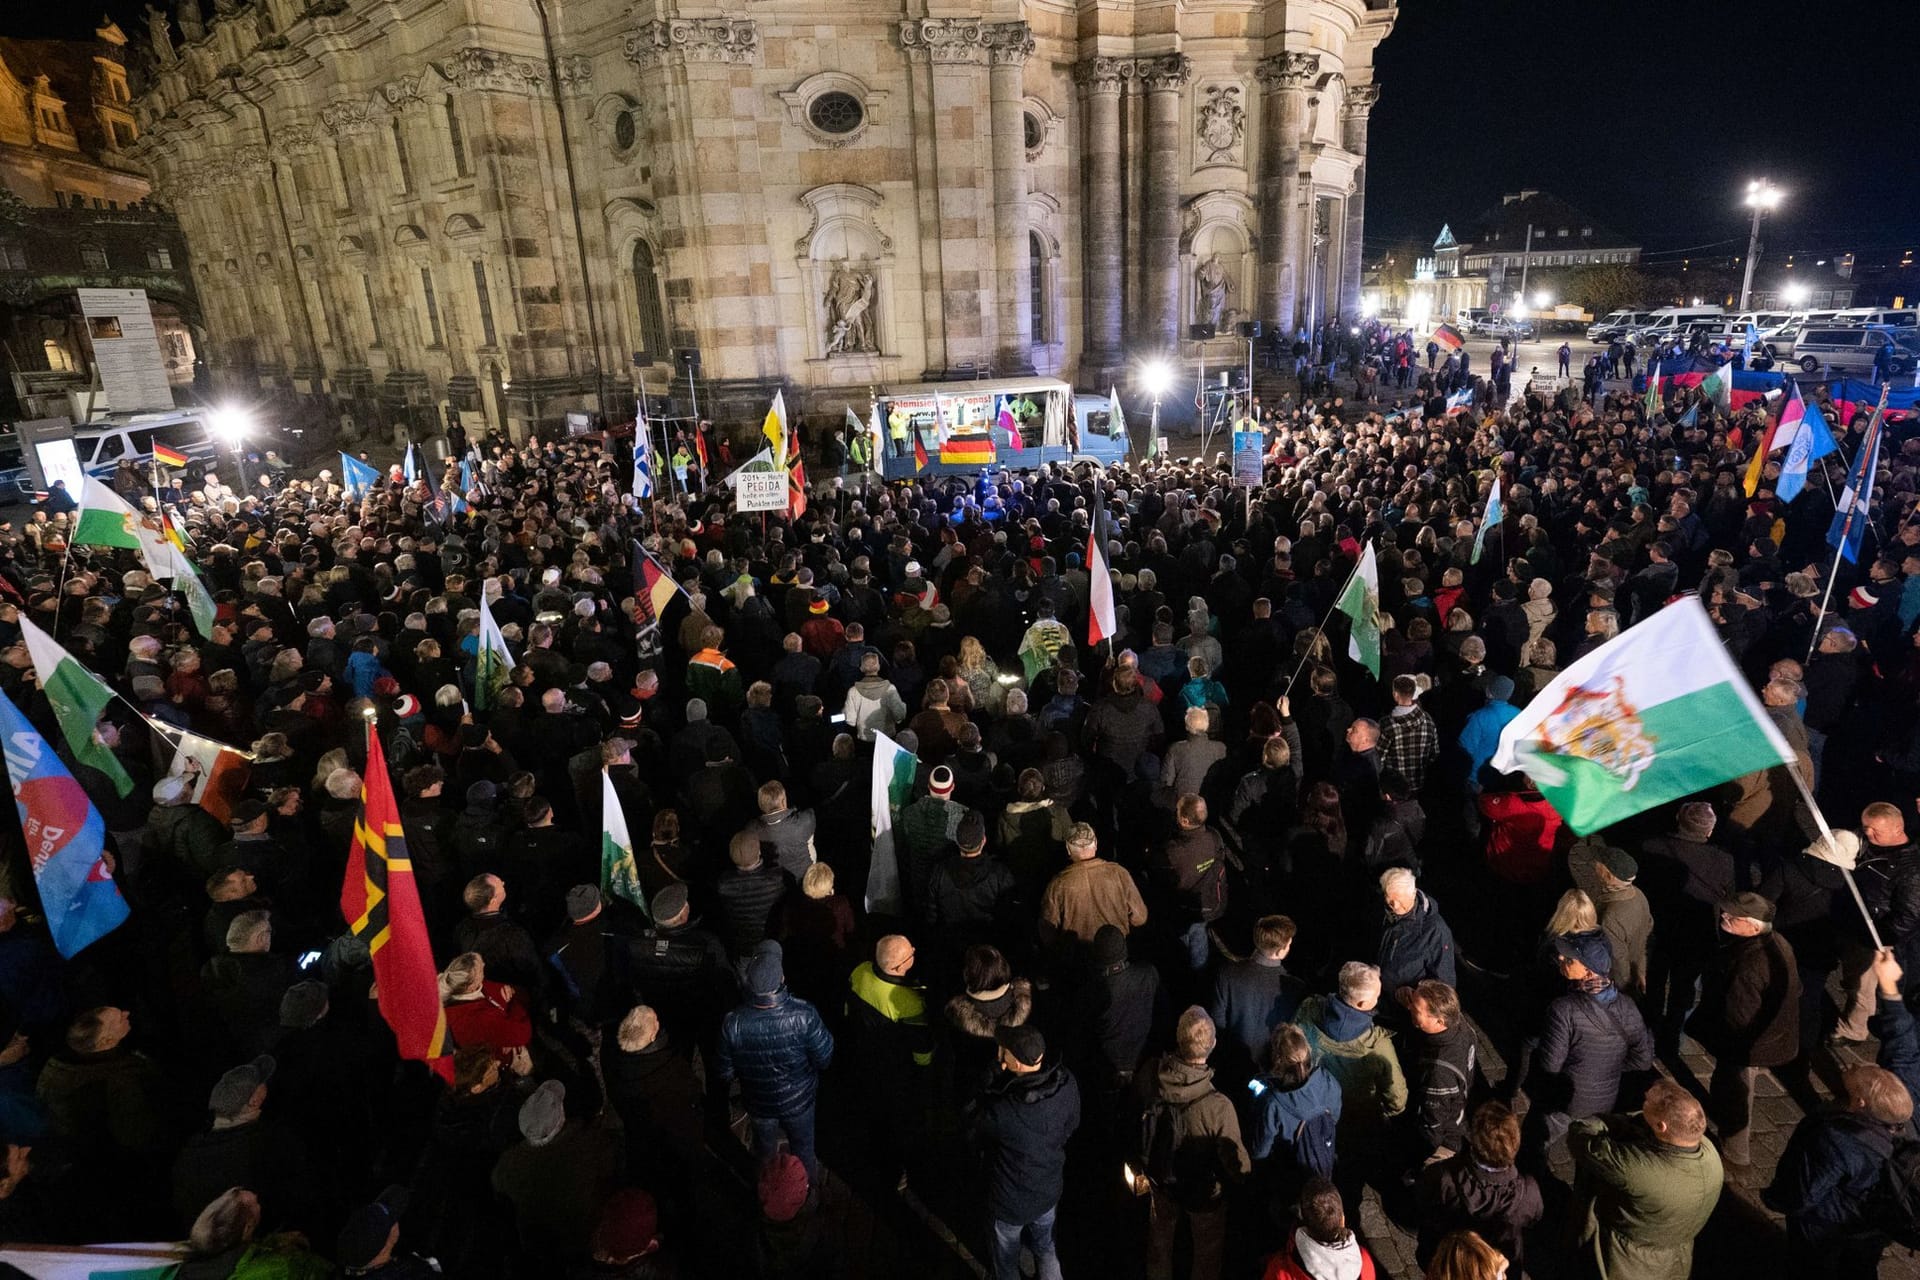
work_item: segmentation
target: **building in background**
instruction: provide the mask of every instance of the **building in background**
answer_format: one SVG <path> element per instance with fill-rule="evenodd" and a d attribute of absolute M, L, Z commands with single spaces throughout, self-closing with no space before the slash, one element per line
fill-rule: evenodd
<path fill-rule="evenodd" d="M 130 156 L 139 139 L 125 59 L 126 36 L 109 21 L 88 41 L 0 39 L 0 334 L 6 378 L 0 381 L 0 421 L 62 414 L 77 415 L 112 407 L 85 396 L 98 383 L 76 291 L 83 288 L 140 288 L 148 293 L 170 378 L 178 392 L 191 387 L 195 371 L 193 327 L 199 318 L 184 242 L 175 218 L 151 204 L 149 180 Z"/>
<path fill-rule="evenodd" d="M 1579 271 L 1604 267 L 1631 267 L 1640 261 L 1643 247 L 1555 195 L 1530 189 L 1504 195 L 1500 204 L 1455 231 L 1451 223 L 1442 226 L 1430 256 L 1416 260 L 1412 279 L 1406 287 L 1410 306 L 1423 307 L 1435 318 L 1451 317 L 1463 308 L 1511 308 L 1524 284 L 1530 296 L 1547 281 L 1561 287 Z M 1563 287 L 1547 291 L 1565 295 Z"/>
<path fill-rule="evenodd" d="M 368 0 L 262 0 L 204 15 L 198 0 L 178 0 L 177 29 L 159 14 L 145 35 L 155 66 L 135 105 L 139 155 L 184 222 L 207 310 L 212 373 L 231 387 L 296 389 L 355 419 L 432 430 L 449 411 L 522 435 L 573 410 L 629 414 L 638 388 L 684 395 L 694 366 L 702 408 L 742 417 L 782 383 L 800 404 L 834 417 L 876 385 L 1041 371 L 1104 389 L 1144 354 L 1242 360 L 1251 321 L 1292 327 L 1358 308 L 1373 51 L 1395 22 L 1395 0 L 1334 0 L 1236 9 L 1004 6 L 993 14 L 821 11 L 803 0 L 755 0 L 673 17 L 606 0 L 472 7 L 431 0 L 399 12 Z"/>

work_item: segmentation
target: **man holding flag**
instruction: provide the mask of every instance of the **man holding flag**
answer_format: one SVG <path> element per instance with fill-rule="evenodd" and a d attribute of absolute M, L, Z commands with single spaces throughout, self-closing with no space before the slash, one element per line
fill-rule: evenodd
<path fill-rule="evenodd" d="M 1476 531 L 1469 564 L 1478 564 L 1482 557 L 1485 541 L 1489 530 L 1501 524 L 1504 518 L 1501 500 L 1501 474 L 1496 470 L 1480 525 Z"/>

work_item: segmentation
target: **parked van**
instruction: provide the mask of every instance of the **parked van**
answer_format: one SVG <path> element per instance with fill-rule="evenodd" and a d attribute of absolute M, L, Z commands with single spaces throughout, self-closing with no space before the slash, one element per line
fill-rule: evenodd
<path fill-rule="evenodd" d="M 1883 308 L 1849 308 L 1836 313 L 1833 323 L 1845 325 L 1875 325 L 1906 329 L 1920 327 L 1920 310 Z"/>
<path fill-rule="evenodd" d="M 1490 324 L 1490 311 L 1486 308 L 1460 308 L 1455 313 L 1455 325 L 1464 334 L 1475 334 L 1483 331 Z"/>
<path fill-rule="evenodd" d="M 74 434 L 75 453 L 83 469 L 97 478 L 110 479 L 122 460 L 131 460 L 143 468 L 151 461 L 154 443 L 161 443 L 190 458 L 187 470 L 200 475 L 215 468 L 219 450 L 200 412 L 183 412 L 136 416 L 126 422 L 95 422 L 76 426 Z"/>
<path fill-rule="evenodd" d="M 1887 342 L 1892 341 L 1897 348 L 1892 371 L 1895 375 L 1910 373 L 1915 367 L 1916 351 L 1920 349 L 1920 329 L 1894 329 L 1887 326 L 1857 326 L 1853 327 L 1807 327 L 1796 336 L 1792 359 L 1805 372 L 1814 373 L 1823 367 L 1834 376 L 1869 376 L 1877 356 Z"/>
<path fill-rule="evenodd" d="M 1672 307 L 1655 310 L 1647 323 L 1638 328 L 1634 339 L 1641 345 L 1670 341 L 1694 322 L 1719 320 L 1725 316 L 1724 308 L 1714 307 Z"/>
<path fill-rule="evenodd" d="M 1654 314 L 1650 311 L 1639 311 L 1620 309 L 1609 313 L 1589 327 L 1587 334 L 1588 340 L 1599 343 L 1611 342 L 1615 338 L 1635 330 L 1651 321 Z"/>

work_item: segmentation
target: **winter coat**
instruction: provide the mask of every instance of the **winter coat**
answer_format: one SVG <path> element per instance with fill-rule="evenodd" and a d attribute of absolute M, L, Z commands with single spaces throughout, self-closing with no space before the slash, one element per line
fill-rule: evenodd
<path fill-rule="evenodd" d="M 1289 1159 L 1292 1141 L 1303 1124 L 1322 1113 L 1330 1113 L 1336 1125 L 1342 1113 L 1343 1101 L 1340 1084 L 1328 1070 L 1317 1063 L 1305 1080 L 1292 1090 L 1282 1090 L 1270 1077 L 1265 1080 L 1266 1088 L 1250 1104 L 1247 1131 L 1247 1145 L 1251 1158 L 1257 1161 L 1266 1161 L 1278 1146 L 1283 1152 L 1282 1161 Z"/>
<path fill-rule="evenodd" d="M 1144 1055 L 1161 996 L 1158 971 L 1150 964 L 1128 964 L 1096 977 L 1087 990 L 1090 1040 L 1103 1073 L 1099 1078 L 1100 1084 L 1130 1080 Z"/>
<path fill-rule="evenodd" d="M 1609 941 L 1614 963 L 1609 977 L 1624 994 L 1637 997 L 1646 990 L 1649 946 L 1653 928 L 1652 915 L 1645 894 L 1630 884 L 1610 892 L 1603 890 L 1592 895 L 1598 912 L 1600 928 Z"/>
<path fill-rule="evenodd" d="M 997 1045 L 995 1034 L 999 1027 L 1025 1025 L 1032 1013 L 1032 989 L 1028 980 L 1015 978 L 996 996 L 963 992 L 950 998 L 944 1008 L 946 1020 L 953 1032 L 954 1074 L 960 1087 L 969 1095 L 992 1079 L 997 1069 Z"/>
<path fill-rule="evenodd" d="M 892 737 L 897 735 L 899 725 L 907 718 L 907 708 L 898 691 L 885 678 L 876 675 L 860 678 L 847 693 L 843 709 L 845 724 L 861 741 L 871 742 L 876 731 Z"/>
<path fill-rule="evenodd" d="M 1150 1083 L 1144 1092 L 1148 1108 L 1162 1102 L 1181 1112 L 1180 1139 L 1172 1154 L 1171 1164 L 1180 1175 L 1179 1190 L 1172 1193 L 1180 1203 L 1195 1208 L 1219 1202 L 1225 1182 L 1238 1181 L 1251 1171 L 1251 1162 L 1242 1141 L 1239 1119 L 1232 1101 L 1214 1087 L 1212 1068 L 1164 1055 L 1147 1078 Z"/>
<path fill-rule="evenodd" d="M 1125 776 L 1131 777 L 1140 756 L 1148 750 L 1161 733 L 1160 714 L 1137 688 L 1124 693 L 1112 692 L 1101 698 L 1088 716 L 1084 730 L 1086 741 L 1095 754 L 1117 766 Z"/>
<path fill-rule="evenodd" d="M 1257 957 L 1227 965 L 1217 971 L 1207 1012 L 1219 1029 L 1223 1064 L 1233 1066 L 1236 1077 L 1266 1065 L 1271 1031 L 1279 1024 L 1293 1020 L 1304 994 L 1304 986 L 1289 974 L 1281 961 L 1270 961 Z"/>
<path fill-rule="evenodd" d="M 777 865 L 765 862 L 749 871 L 730 866 L 721 876 L 715 887 L 719 918 L 717 925 L 730 954 L 736 958 L 743 958 L 769 936 L 774 913 L 788 889 L 788 882 Z"/>
<path fill-rule="evenodd" d="M 532 1019 L 525 999 L 516 990 L 510 998 L 503 998 L 503 983 L 483 979 L 480 995 L 473 999 L 447 1001 L 444 1007 L 447 1030 L 456 1048 L 483 1046 L 492 1048 L 503 1064 L 511 1060 L 514 1049 L 530 1045 L 532 1040 Z"/>
<path fill-rule="evenodd" d="M 1898 948 L 1911 936 L 1920 934 L 1920 855 L 1911 843 L 1894 848 L 1884 848 L 1863 843 L 1854 872 L 1854 879 L 1885 945 Z M 1842 895 L 1833 906 L 1845 934 L 1863 947 L 1870 944 L 1851 895 Z M 1902 963 L 1909 961 L 1903 947 Z"/>
<path fill-rule="evenodd" d="M 1575 1164 L 1575 1186 L 1591 1195 L 1591 1208 L 1580 1243 L 1601 1280 L 1685 1280 L 1691 1269 L 1694 1239 L 1708 1222 L 1719 1200 L 1724 1178 L 1719 1153 L 1706 1138 L 1691 1150 L 1659 1142 L 1638 1115 L 1575 1120 L 1570 1129 L 1567 1142 Z"/>
<path fill-rule="evenodd" d="M 1377 961 L 1381 971 L 1382 992 L 1389 996 L 1400 988 L 1431 977 L 1454 987 L 1457 983 L 1453 936 L 1433 900 L 1421 890 L 1412 909 L 1406 915 L 1396 916 L 1384 911 Z"/>
<path fill-rule="evenodd" d="M 517 923 L 498 913 L 481 913 L 467 916 L 455 928 L 456 944 L 460 952 L 473 951 L 483 956 L 486 979 L 528 991 L 539 991 L 544 984 L 546 971 L 530 933 Z"/>
<path fill-rule="evenodd" d="M 1477 1060 L 1478 1045 L 1473 1029 L 1462 1022 L 1436 1034 L 1414 1033 L 1413 1060 L 1409 1081 L 1410 1103 L 1422 1142 L 1429 1153 L 1443 1148 L 1458 1152 L 1465 1147 L 1470 1099 L 1479 1071 Z"/>
<path fill-rule="evenodd" d="M 1622 1073 L 1647 1070 L 1653 1063 L 1653 1042 L 1638 1008 L 1611 986 L 1596 996 L 1575 989 L 1555 999 L 1548 1008 L 1537 1064 L 1544 1073 L 1563 1076 L 1561 1096 L 1554 1098 L 1555 1108 L 1576 1117 L 1591 1116 L 1608 1110 L 1615 1102 Z"/>
<path fill-rule="evenodd" d="M 1190 829 L 1180 829 L 1154 853 L 1152 861 L 1157 877 L 1172 903 L 1179 923 L 1212 922 L 1226 914 L 1228 893 L 1224 844 L 1218 834 L 1203 825 Z"/>
<path fill-rule="evenodd" d="M 1062 1192 L 1067 1145 L 1080 1123 L 1081 1109 L 1078 1085 L 1066 1067 L 1054 1062 L 1031 1074 L 999 1073 L 980 1096 L 968 1106 L 965 1119 L 972 1142 L 981 1150 L 986 1163 L 988 1209 L 994 1221 L 1023 1224 L 1032 1222 L 1057 1206 Z"/>
<path fill-rule="evenodd" d="M 831 1063 L 835 1041 L 814 1005 L 782 990 L 731 1011 L 723 1020 L 717 1067 L 722 1080 L 740 1079 L 743 1101 L 749 1114 L 764 1119 L 802 1114 L 814 1104 L 820 1072 Z"/>
<path fill-rule="evenodd" d="M 1384 1120 L 1405 1111 L 1409 1093 L 1391 1033 L 1375 1025 L 1370 1014 L 1358 1011 L 1332 995 L 1313 995 L 1301 1003 L 1296 1020 L 1315 1055 L 1341 1086 L 1343 1101 L 1342 1133 L 1363 1129 L 1376 1131 Z"/>
<path fill-rule="evenodd" d="M 504 1152 L 492 1170 L 491 1184 L 496 1194 L 511 1204 L 522 1251 L 528 1256 L 571 1261 L 588 1255 L 595 1215 L 614 1185 L 619 1157 L 613 1136 L 605 1129 L 571 1121 L 545 1146 L 535 1147 L 523 1141 Z"/>
<path fill-rule="evenodd" d="M 950 857 L 936 864 L 931 873 L 922 906 L 928 925 L 957 942 L 983 940 L 1006 918 L 1016 888 L 1013 874 L 996 858 L 983 854 L 972 857 Z"/>
<path fill-rule="evenodd" d="M 1117 864 L 1095 857 L 1072 863 L 1049 882 L 1041 901 L 1040 928 L 1043 938 L 1060 935 L 1088 944 L 1101 925 L 1113 924 L 1124 933 L 1147 922 L 1147 909 L 1129 872 Z"/>
<path fill-rule="evenodd" d="M 674 1051 L 664 1030 L 645 1049 L 633 1051 L 618 1048 L 617 1042 L 603 1043 L 602 1058 L 608 1100 L 621 1119 L 629 1152 L 639 1154 L 646 1167 L 628 1172 L 643 1177 L 656 1168 L 671 1168 L 703 1149 L 704 1116 L 700 1081 L 695 1077 L 689 1057 Z"/>
<path fill-rule="evenodd" d="M 1850 1234 L 1862 1228 L 1870 1196 L 1878 1187 L 1899 1131 L 1858 1112 L 1844 1111 L 1809 1115 L 1794 1129 L 1762 1202 L 1787 1216 L 1789 1235 L 1815 1244 Z"/>
<path fill-rule="evenodd" d="M 1473 1230 L 1508 1258 L 1514 1273 L 1523 1269 L 1523 1234 L 1544 1215 L 1542 1195 L 1535 1179 L 1510 1166 L 1499 1170 L 1481 1166 L 1469 1151 L 1461 1150 L 1449 1159 L 1424 1166 L 1416 1184 L 1419 1229 L 1416 1258 L 1424 1270 L 1443 1236 L 1459 1230 Z"/>
<path fill-rule="evenodd" d="M 148 817 L 146 833 L 142 840 L 142 849 L 149 854 L 165 852 L 178 859 L 200 878 L 208 877 L 222 868 L 222 855 L 231 849 L 231 834 L 216 818 L 195 803 L 156 807 Z"/>
<path fill-rule="evenodd" d="M 178 1222 L 189 1231 L 199 1213 L 231 1187 L 245 1187 L 260 1196 L 263 1230 L 272 1231 L 293 1229 L 310 1230 L 317 1227 L 315 1198 L 306 1147 L 298 1135 L 266 1120 L 256 1121 L 195 1134 L 179 1153 L 173 1168 L 173 1204 Z"/>
<path fill-rule="evenodd" d="M 1036 890 L 1059 869 L 1064 857 L 1064 842 L 1072 827 L 1072 818 L 1067 808 L 1050 800 L 1032 802 L 1014 801 L 1002 811 L 998 825 L 999 848 L 1019 882 Z"/>
<path fill-rule="evenodd" d="M 150 1153 L 166 1145 L 166 1111 L 162 1073 L 152 1060 L 123 1046 L 100 1054 L 54 1056 L 42 1069 L 35 1088 L 47 1109 L 54 1132 L 86 1152 L 111 1147 L 121 1152 Z"/>
<path fill-rule="evenodd" d="M 813 844 L 816 831 L 816 815 L 810 810 L 783 809 L 759 818 L 757 830 L 760 839 L 763 858 L 777 864 L 781 872 L 798 885 L 817 858 Z"/>
<path fill-rule="evenodd" d="M 1779 1067 L 1799 1056 L 1800 975 L 1790 943 L 1772 931 L 1751 937 L 1724 937 L 1703 980 L 1700 1004 L 1688 1023 L 1688 1031 L 1721 1062 L 1754 1067 Z"/>

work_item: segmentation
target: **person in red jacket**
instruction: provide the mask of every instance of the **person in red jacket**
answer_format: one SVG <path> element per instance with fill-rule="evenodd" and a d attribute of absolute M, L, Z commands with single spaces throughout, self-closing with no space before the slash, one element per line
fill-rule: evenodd
<path fill-rule="evenodd" d="M 1343 1202 L 1333 1183 L 1325 1177 L 1310 1178 L 1302 1190 L 1298 1204 L 1299 1224 L 1276 1254 L 1268 1260 L 1262 1280 L 1376 1280 L 1376 1267 L 1372 1255 L 1347 1228 Z"/>
<path fill-rule="evenodd" d="M 474 951 L 457 956 L 440 976 L 440 988 L 449 1034 L 455 1047 L 491 1047 L 502 1066 L 511 1066 L 533 1039 L 531 1017 L 526 1001 L 509 985 L 486 981 L 484 959 Z"/>
<path fill-rule="evenodd" d="M 1509 777 L 1514 789 L 1490 789 L 1481 793 L 1476 801 L 1485 829 L 1487 867 L 1499 878 L 1513 884 L 1528 885 L 1539 884 L 1553 864 L 1554 853 L 1564 827 L 1562 818 L 1522 774 Z"/>

